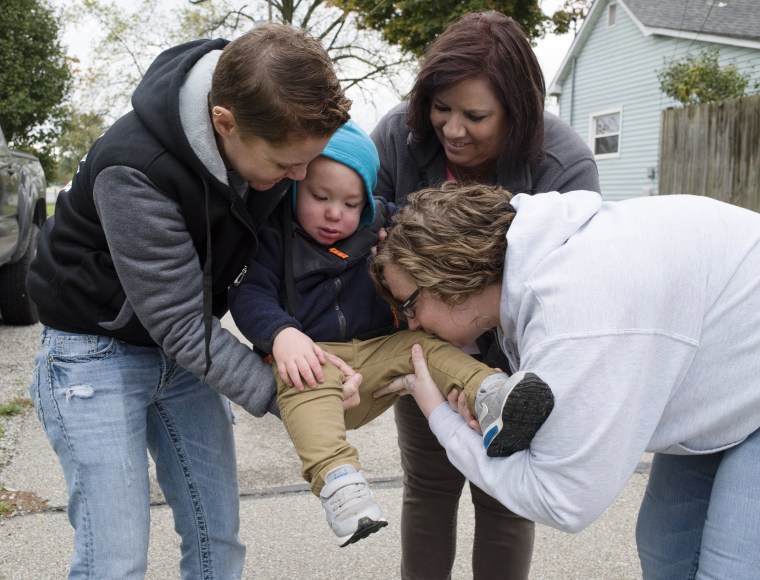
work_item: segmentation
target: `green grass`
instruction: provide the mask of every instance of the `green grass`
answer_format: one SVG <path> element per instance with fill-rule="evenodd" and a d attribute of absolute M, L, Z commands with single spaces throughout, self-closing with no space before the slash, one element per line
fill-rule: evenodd
<path fill-rule="evenodd" d="M 32 402 L 31 399 L 24 397 L 16 397 L 7 403 L 0 405 L 0 417 L 9 417 L 18 415 L 24 412 L 28 408 L 32 406 Z"/>
<path fill-rule="evenodd" d="M 47 216 L 50 217 L 50 216 L 54 215 L 55 205 L 54 203 L 48 203 L 47 206 Z"/>

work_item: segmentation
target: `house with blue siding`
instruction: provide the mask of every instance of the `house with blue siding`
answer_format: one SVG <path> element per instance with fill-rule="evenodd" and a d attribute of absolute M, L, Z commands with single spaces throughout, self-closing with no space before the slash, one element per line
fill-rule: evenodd
<path fill-rule="evenodd" d="M 658 194 L 657 185 L 661 110 L 682 105 L 662 93 L 657 74 L 672 62 L 715 46 L 720 49 L 720 65 L 735 64 L 740 71 L 751 76 L 753 84 L 760 81 L 760 0 L 595 0 L 548 90 L 548 94 L 557 98 L 559 113 L 588 143 L 597 159 L 603 196 L 610 200 Z"/>

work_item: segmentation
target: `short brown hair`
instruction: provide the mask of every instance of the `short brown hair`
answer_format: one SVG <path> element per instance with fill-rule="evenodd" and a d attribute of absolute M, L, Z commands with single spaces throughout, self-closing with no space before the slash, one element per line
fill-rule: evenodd
<path fill-rule="evenodd" d="M 506 234 L 516 213 L 510 202 L 512 194 L 501 187 L 478 184 L 459 185 L 449 182 L 440 186 L 421 190 L 410 195 L 405 206 L 394 216 L 392 228 L 371 262 L 371 274 L 376 286 L 383 296 L 393 304 L 393 298 L 383 283 L 383 269 L 391 263 L 411 277 L 419 289 L 425 289 L 448 305 L 454 306 L 502 281 L 507 241 Z"/>
<path fill-rule="evenodd" d="M 209 105 L 225 107 L 233 113 L 243 135 L 260 137 L 272 143 L 281 144 L 305 135 L 319 137 L 329 136 L 348 120 L 351 101 L 345 96 L 337 78 L 332 62 L 321 44 L 304 30 L 285 24 L 267 24 L 257 27 L 229 43 L 224 49 L 214 72 Z"/>
<path fill-rule="evenodd" d="M 496 11 L 465 14 L 448 27 L 427 49 L 410 94 L 407 122 L 415 139 L 422 140 L 431 133 L 430 108 L 436 94 L 468 79 L 481 78 L 485 80 L 504 109 L 510 129 L 505 137 L 499 162 L 501 166 L 512 169 L 537 163 L 543 155 L 545 82 L 539 63 L 523 30 L 514 20 Z"/>

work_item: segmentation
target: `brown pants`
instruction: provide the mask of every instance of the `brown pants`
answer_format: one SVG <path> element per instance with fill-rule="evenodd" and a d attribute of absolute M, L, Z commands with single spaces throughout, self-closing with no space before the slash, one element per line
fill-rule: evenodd
<path fill-rule="evenodd" d="M 412 397 L 401 397 L 394 406 L 404 478 L 404 489 L 401 524 L 401 545 L 402 551 L 401 580 L 450 580 L 456 552 L 457 515 L 465 478 L 449 461 L 445 451 L 430 429 L 428 422 Z M 474 485 L 469 484 L 475 513 L 475 527 L 472 566 L 474 580 L 528 580 L 533 550 L 535 527 L 534 523 L 515 514 Z"/>
<path fill-rule="evenodd" d="M 411 348 L 413 344 L 421 344 L 432 378 L 446 396 L 454 387 L 465 392 L 470 409 L 474 411 L 474 401 L 478 388 L 484 379 L 497 372 L 454 346 L 422 332 L 403 331 L 398 333 L 369 340 L 340 343 L 319 343 L 325 350 L 336 355 L 363 375 L 360 391 L 361 401 L 359 406 L 344 413 L 342 406 L 342 375 L 331 362 L 323 366 L 325 381 L 315 389 L 297 390 L 282 383 L 274 365 L 278 386 L 278 402 L 283 422 L 302 461 L 302 476 L 310 483 L 313 494 L 318 495 L 324 484 L 324 477 L 331 468 L 348 463 L 360 470 L 358 450 L 346 441 L 346 430 L 357 428 L 375 418 L 389 408 L 400 397 L 394 393 L 374 400 L 371 393 L 387 385 L 396 377 L 412 373 Z"/>

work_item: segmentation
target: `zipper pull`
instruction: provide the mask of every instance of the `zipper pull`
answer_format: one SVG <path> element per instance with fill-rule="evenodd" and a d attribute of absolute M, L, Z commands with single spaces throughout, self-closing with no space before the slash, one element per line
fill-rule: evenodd
<path fill-rule="evenodd" d="M 248 268 L 246 264 L 243 268 L 239 275 L 237 276 L 233 282 L 233 287 L 238 287 L 242 281 L 245 276 Z"/>

